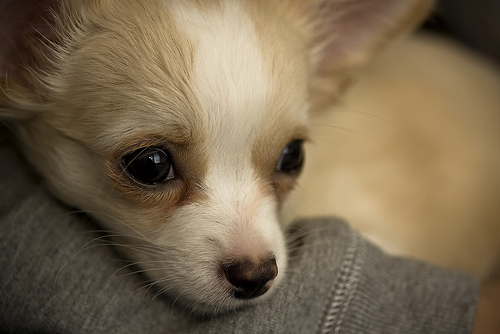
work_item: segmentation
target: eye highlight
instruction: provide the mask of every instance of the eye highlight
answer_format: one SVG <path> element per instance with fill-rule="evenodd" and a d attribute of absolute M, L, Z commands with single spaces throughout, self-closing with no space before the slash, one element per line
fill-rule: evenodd
<path fill-rule="evenodd" d="M 127 155 L 122 158 L 122 165 L 124 169 L 132 178 L 140 183 L 147 185 L 155 185 L 166 181 L 175 177 L 175 175 L 173 163 L 169 155 L 165 150 L 155 147 L 150 147 L 137 150 Z"/>
<path fill-rule="evenodd" d="M 276 171 L 280 173 L 291 174 L 295 174 L 299 173 L 302 169 L 303 164 L 304 160 L 303 144 L 303 140 L 298 139 L 292 141 L 286 145 L 282 152 L 278 163 L 276 169 Z"/>

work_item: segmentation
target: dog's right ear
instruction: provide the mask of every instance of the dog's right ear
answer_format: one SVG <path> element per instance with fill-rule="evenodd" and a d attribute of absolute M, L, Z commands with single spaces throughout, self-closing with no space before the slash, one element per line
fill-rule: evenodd
<path fill-rule="evenodd" d="M 361 66 L 379 49 L 393 39 L 415 28 L 426 16 L 434 5 L 435 0 L 289 0 L 295 5 L 291 8 L 298 8 L 299 13 L 295 16 L 306 15 L 304 31 L 308 34 L 312 59 L 314 80 L 311 87 L 313 104 L 313 109 L 320 109 L 330 104 L 346 81 L 341 77 L 349 78 L 349 72 Z"/>
<path fill-rule="evenodd" d="M 50 62 L 48 52 L 49 46 L 53 44 L 57 37 L 54 31 L 56 13 L 61 9 L 60 0 L 1 0 L 0 5 L 0 118 L 25 119 L 32 117 L 44 100 L 43 84 L 37 74 L 46 70 Z"/>

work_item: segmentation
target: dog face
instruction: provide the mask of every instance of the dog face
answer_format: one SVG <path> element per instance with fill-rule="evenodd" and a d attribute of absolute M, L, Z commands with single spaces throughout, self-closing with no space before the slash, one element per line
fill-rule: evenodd
<path fill-rule="evenodd" d="M 366 1 L 354 1 L 357 5 L 334 1 L 108 1 L 83 2 L 31 1 L 33 11 L 40 17 L 48 7 L 56 14 L 50 27 L 44 30 L 26 18 L 36 29 L 35 38 L 24 30 L 24 44 L 14 44 L 3 51 L 1 63 L 11 76 L 3 78 L 2 115 L 7 118 L 19 137 L 26 155 L 45 178 L 55 194 L 70 204 L 85 210 L 122 237 L 123 251 L 142 266 L 159 289 L 198 311 L 217 312 L 238 307 L 257 299 L 276 286 L 286 269 L 286 246 L 276 213 L 300 173 L 304 158 L 301 143 L 307 139 L 307 116 L 311 109 L 317 109 L 338 92 L 349 69 L 363 61 L 366 56 L 390 36 L 416 22 L 430 5 L 423 1 L 385 1 L 383 5 L 373 5 Z M 19 13 L 11 3 L 4 12 Z M 42 46 L 42 57 L 33 50 Z M 363 22 L 361 30 L 354 24 Z"/>

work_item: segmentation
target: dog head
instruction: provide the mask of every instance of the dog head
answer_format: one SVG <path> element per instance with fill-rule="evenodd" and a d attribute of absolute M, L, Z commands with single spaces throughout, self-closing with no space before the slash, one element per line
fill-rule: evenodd
<path fill-rule="evenodd" d="M 186 305 L 203 312 L 219 312 L 244 305 L 274 289 L 286 270 L 287 257 L 284 237 L 277 216 L 279 208 L 300 173 L 304 158 L 301 143 L 307 139 L 308 112 L 324 107 L 339 93 L 350 70 L 362 63 L 375 50 L 391 38 L 415 25 L 429 8 L 431 1 L 414 0 L 354 1 L 330 0 L 224 1 L 122 0 L 83 1 L 27 0 L 3 3 L 2 37 L 5 41 L 0 58 L 2 116 L 18 136 L 26 156 L 45 178 L 54 193 L 69 204 L 85 210 L 126 239 L 124 250 L 145 269 L 158 287 Z"/>

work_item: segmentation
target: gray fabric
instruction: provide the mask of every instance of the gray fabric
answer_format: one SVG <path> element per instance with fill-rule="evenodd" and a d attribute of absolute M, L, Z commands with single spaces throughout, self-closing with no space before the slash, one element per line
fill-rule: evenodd
<path fill-rule="evenodd" d="M 292 243 L 290 268 L 285 281 L 279 287 L 275 294 L 263 302 L 217 319 L 199 319 L 181 310 L 167 297 L 156 297 L 156 292 L 143 287 L 145 278 L 138 274 L 129 274 L 137 270 L 118 259 L 112 248 L 99 241 L 102 236 L 87 216 L 73 212 L 47 194 L 36 177 L 28 170 L 16 150 L 4 140 L 0 147 L 0 287 L 0 331 L 16 333 L 331 333 L 470 333 L 478 295 L 478 283 L 471 277 L 410 260 L 388 257 L 366 242 L 339 220 L 321 219 L 299 222 L 290 230 L 290 237 L 297 239 Z"/>

